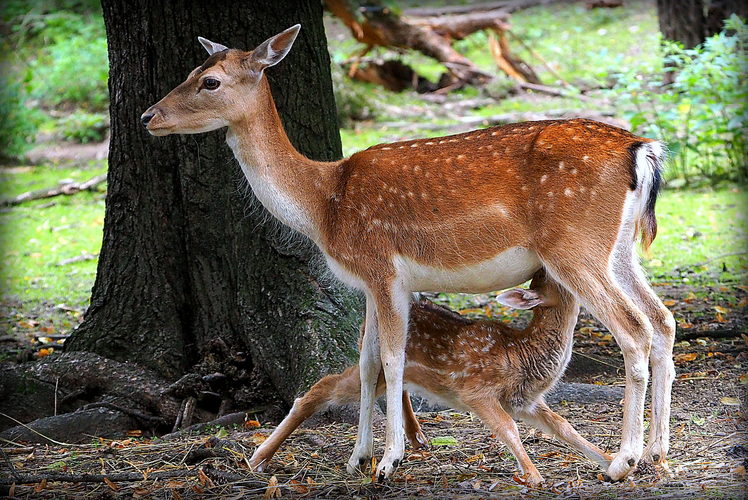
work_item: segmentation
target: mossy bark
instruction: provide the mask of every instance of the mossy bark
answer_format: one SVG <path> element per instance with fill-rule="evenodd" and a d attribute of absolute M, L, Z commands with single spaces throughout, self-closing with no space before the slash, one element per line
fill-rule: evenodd
<path fill-rule="evenodd" d="M 287 402 L 323 374 L 343 367 L 354 359 L 362 300 L 327 280 L 319 279 L 323 273 L 318 251 L 309 242 L 290 243 L 253 198 L 225 141 L 225 131 L 191 136 L 151 137 L 138 122 L 141 113 L 184 79 L 207 56 L 196 40 L 199 35 L 235 48 L 249 49 L 295 23 L 302 23 L 302 30 L 288 58 L 267 72 L 278 109 L 292 142 L 303 153 L 314 159 L 334 159 L 342 156 L 320 2 L 314 0 L 286 2 L 267 0 L 248 2 L 208 1 L 102 0 L 110 57 L 111 137 L 104 237 L 91 303 L 83 322 L 66 344 L 66 349 L 91 351 L 113 359 L 134 361 L 174 380 L 208 357 L 208 346 L 218 339 L 233 354 L 247 353 L 252 372 L 266 375 L 277 394 Z"/>

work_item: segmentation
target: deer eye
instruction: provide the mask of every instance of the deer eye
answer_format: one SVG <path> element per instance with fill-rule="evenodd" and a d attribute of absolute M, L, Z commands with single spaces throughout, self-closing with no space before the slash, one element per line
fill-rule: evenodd
<path fill-rule="evenodd" d="M 208 90 L 213 90 L 217 89 L 220 85 L 222 83 L 218 80 L 213 78 L 205 78 L 203 81 L 203 86 Z"/>

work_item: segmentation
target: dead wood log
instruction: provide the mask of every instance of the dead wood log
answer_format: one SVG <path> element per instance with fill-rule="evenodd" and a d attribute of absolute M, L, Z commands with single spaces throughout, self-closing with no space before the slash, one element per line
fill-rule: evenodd
<path fill-rule="evenodd" d="M 406 16 L 423 17 L 463 14 L 474 12 L 479 12 L 496 10 L 500 10 L 509 13 L 528 8 L 541 5 L 547 5 L 553 3 L 569 3 L 577 0 L 505 0 L 503 1 L 481 2 L 480 3 L 468 2 L 461 5 L 448 5 L 432 7 L 416 7 L 404 9 L 402 13 Z"/>
<path fill-rule="evenodd" d="M 518 82 L 523 83 L 540 84 L 539 78 L 531 66 L 512 54 L 510 50 L 505 31 L 496 29 L 493 33 L 489 34 L 488 41 L 491 54 L 498 67 L 511 78 Z"/>
<path fill-rule="evenodd" d="M 452 85 L 456 82 L 472 84 L 482 84 L 490 80 L 490 76 L 476 67 L 471 61 L 454 50 L 449 41 L 428 27 L 411 24 L 386 7 L 374 7 L 362 8 L 363 19 L 351 11 L 351 5 L 344 0 L 326 0 L 327 6 L 334 15 L 343 21 L 357 40 L 369 46 L 380 46 L 416 50 L 445 64 L 451 76 L 451 80 L 445 80 L 442 86 Z"/>
<path fill-rule="evenodd" d="M 602 8 L 615 8 L 623 6 L 623 0 L 593 0 L 591 1 L 586 1 L 585 3 L 587 9 Z"/>
<path fill-rule="evenodd" d="M 463 39 L 474 32 L 488 29 L 504 31 L 510 28 L 508 23 L 509 15 L 506 11 L 500 10 L 491 10 L 457 15 L 447 16 L 403 18 L 412 25 L 428 27 L 441 36 L 457 40 Z"/>
<path fill-rule="evenodd" d="M 101 174 L 83 182 L 63 182 L 56 186 L 27 192 L 12 198 L 0 200 L 0 206 L 15 206 L 30 201 L 54 197 L 62 195 L 72 195 L 84 191 L 90 191 L 94 190 L 101 184 L 106 181 L 107 175 Z"/>

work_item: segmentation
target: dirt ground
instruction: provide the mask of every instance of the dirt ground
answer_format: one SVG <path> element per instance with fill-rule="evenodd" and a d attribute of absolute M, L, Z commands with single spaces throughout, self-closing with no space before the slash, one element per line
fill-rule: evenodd
<path fill-rule="evenodd" d="M 748 338 L 746 334 L 748 293 L 745 286 L 709 288 L 661 284 L 656 287 L 677 316 L 680 337 L 675 354 L 677 376 L 673 392 L 669 470 L 644 463 L 624 482 L 605 483 L 596 465 L 554 439 L 520 423 L 525 446 L 547 482 L 540 488 L 529 488 L 517 474 L 516 462 L 506 448 L 495 440 L 475 416 L 451 411 L 418 413 L 428 439 L 441 438 L 426 451 L 408 449 L 403 463 L 391 481 L 381 486 L 368 476 L 348 477 L 344 465 L 355 440 L 356 427 L 350 423 L 326 423 L 324 419 L 291 435 L 265 473 L 250 472 L 247 462 L 257 444 L 274 428 L 273 423 L 256 422 L 251 414 L 244 426 L 214 429 L 209 433 L 165 441 L 134 436 L 113 441 L 91 436 L 91 444 L 54 446 L 4 443 L 0 460 L 0 479 L 20 478 L 31 483 L 13 485 L 0 493 L 19 498 L 198 498 L 294 497 L 325 498 L 492 498 L 522 495 L 531 498 L 569 497 L 686 498 L 690 497 L 747 498 L 748 430 L 746 422 Z M 587 315 L 582 314 L 575 339 L 575 361 L 564 380 L 604 385 L 623 385 L 620 354 L 610 335 Z M 553 407 L 570 421 L 586 438 L 612 453 L 618 445 L 622 413 L 621 400 L 590 403 L 563 401 Z M 384 429 L 381 417 L 376 424 L 376 454 L 381 454 Z M 108 477 L 86 476 L 86 482 L 67 482 L 54 479 L 80 479 L 82 474 L 104 474 Z M 708 330 L 719 338 L 700 336 Z"/>

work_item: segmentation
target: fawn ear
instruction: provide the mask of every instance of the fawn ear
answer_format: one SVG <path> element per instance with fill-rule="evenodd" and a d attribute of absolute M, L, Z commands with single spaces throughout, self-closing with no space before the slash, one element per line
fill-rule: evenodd
<path fill-rule="evenodd" d="M 268 67 L 278 64 L 289 52 L 299 32 L 301 25 L 297 24 L 268 39 L 255 48 L 249 57 L 250 64 L 261 71 Z"/>
<path fill-rule="evenodd" d="M 497 296 L 497 301 L 502 304 L 517 309 L 530 309 L 544 303 L 543 297 L 535 291 L 531 289 L 523 289 L 515 288 L 506 291 Z"/>

